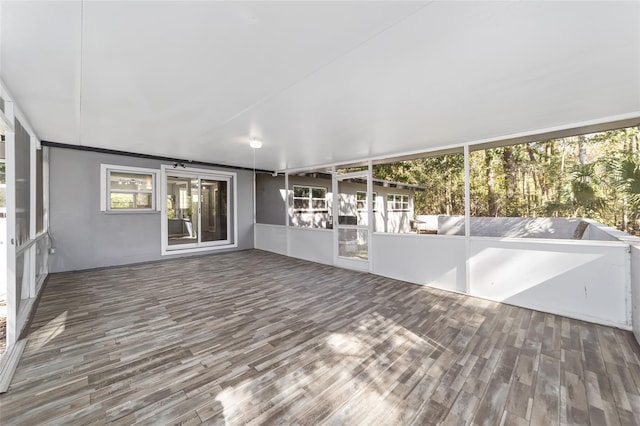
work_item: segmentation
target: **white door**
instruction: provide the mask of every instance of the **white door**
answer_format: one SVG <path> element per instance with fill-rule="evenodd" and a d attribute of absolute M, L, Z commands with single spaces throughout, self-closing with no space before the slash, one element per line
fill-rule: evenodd
<path fill-rule="evenodd" d="M 371 219 L 370 215 L 371 207 L 371 185 L 368 171 L 350 173 L 334 175 L 334 192 L 333 213 L 335 252 L 336 266 L 365 271 L 370 271 L 370 263 Z M 367 195 L 364 200 L 361 194 L 365 191 Z"/>

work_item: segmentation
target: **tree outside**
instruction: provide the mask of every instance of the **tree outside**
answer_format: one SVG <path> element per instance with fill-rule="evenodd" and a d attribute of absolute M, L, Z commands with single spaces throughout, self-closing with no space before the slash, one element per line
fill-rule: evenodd
<path fill-rule="evenodd" d="M 597 133 L 474 151 L 470 153 L 471 215 L 491 217 L 550 217 L 589 218 L 635 235 L 640 235 L 640 130 L 637 126 Z M 457 153 L 373 166 L 373 176 L 378 178 L 423 186 L 428 190 L 416 194 L 414 214 L 464 215 L 464 174 L 463 153 Z"/>

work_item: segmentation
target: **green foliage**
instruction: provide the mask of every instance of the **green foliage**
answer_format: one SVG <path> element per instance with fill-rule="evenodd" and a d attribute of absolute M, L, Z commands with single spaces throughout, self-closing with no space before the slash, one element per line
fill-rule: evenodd
<path fill-rule="evenodd" d="M 464 159 L 462 154 L 452 154 L 438 157 L 426 158 L 389 164 L 375 165 L 372 170 L 375 178 L 421 186 L 425 188 L 425 192 L 416 192 L 414 199 L 414 209 L 417 214 L 442 214 L 457 215 L 464 214 Z"/>
<path fill-rule="evenodd" d="M 634 127 L 591 134 L 475 151 L 470 154 L 471 213 L 475 216 L 552 217 L 588 217 L 630 233 L 640 234 L 640 128 Z M 464 215 L 464 173 L 463 154 L 459 153 L 374 166 L 374 177 L 423 186 L 426 190 L 415 195 L 415 214 L 435 214 Z"/>
<path fill-rule="evenodd" d="M 609 183 L 618 196 L 619 200 L 618 204 L 622 203 L 623 213 L 622 224 L 621 228 L 629 232 L 640 236 L 640 153 L 637 151 L 633 152 L 623 151 L 606 159 L 605 164 Z"/>

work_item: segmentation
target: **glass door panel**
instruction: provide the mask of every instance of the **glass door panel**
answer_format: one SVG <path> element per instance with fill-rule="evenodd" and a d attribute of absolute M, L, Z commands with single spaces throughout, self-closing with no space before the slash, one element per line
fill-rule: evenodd
<path fill-rule="evenodd" d="M 199 203 L 200 196 L 199 191 L 199 179 L 193 177 L 190 181 L 190 190 L 191 195 L 190 200 L 190 206 L 191 218 L 190 223 L 187 223 L 189 234 L 193 239 L 194 237 L 196 243 L 199 242 L 199 216 L 200 212 Z"/>
<path fill-rule="evenodd" d="M 167 197 L 166 201 L 167 223 L 167 235 L 168 249 L 196 248 L 203 246 L 219 245 L 229 243 L 231 239 L 230 222 L 228 213 L 230 198 L 231 182 L 229 178 L 223 177 L 218 178 L 201 176 L 184 172 L 172 174 L 167 174 Z"/>
<path fill-rule="evenodd" d="M 197 179 L 195 179 L 195 186 L 192 178 L 168 175 L 167 178 L 167 200 L 168 242 L 169 246 L 173 245 L 198 244 L 198 237 L 197 233 L 198 225 L 198 213 L 197 200 L 198 196 Z"/>
<path fill-rule="evenodd" d="M 346 175 L 336 175 L 337 205 L 336 213 L 338 217 L 337 224 L 337 265 L 353 269 L 368 270 L 369 266 L 369 247 L 368 206 L 366 198 L 368 173 L 359 172 Z"/>
<path fill-rule="evenodd" d="M 201 179 L 201 190 L 202 202 L 201 206 L 202 216 L 201 220 L 202 238 L 202 242 L 221 241 L 227 241 L 228 237 L 228 223 L 227 210 L 228 188 L 228 182 L 208 179 Z"/>
<path fill-rule="evenodd" d="M 338 256 L 346 258 L 360 260 L 368 260 L 368 229 L 361 229 L 339 228 L 338 232 L 339 246 Z"/>

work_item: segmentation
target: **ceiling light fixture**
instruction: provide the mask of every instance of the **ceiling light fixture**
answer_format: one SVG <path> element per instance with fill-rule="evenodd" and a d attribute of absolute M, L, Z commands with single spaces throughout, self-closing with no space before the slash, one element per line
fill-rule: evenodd
<path fill-rule="evenodd" d="M 251 138 L 249 143 L 251 148 L 256 149 L 258 149 L 262 147 L 262 141 L 256 138 Z"/>

